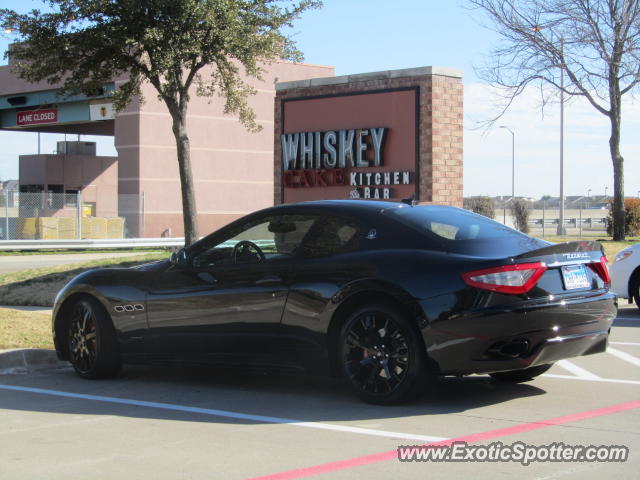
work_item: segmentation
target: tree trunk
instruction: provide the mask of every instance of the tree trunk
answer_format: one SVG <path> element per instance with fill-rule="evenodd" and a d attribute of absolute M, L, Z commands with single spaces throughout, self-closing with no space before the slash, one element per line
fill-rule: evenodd
<path fill-rule="evenodd" d="M 180 177 L 182 201 L 183 213 L 183 221 L 186 246 L 193 244 L 198 238 L 197 212 L 193 180 L 190 157 L 190 144 L 186 128 L 186 109 L 179 109 L 175 114 L 172 111 L 173 123 L 172 127 L 176 142 Z"/>
<path fill-rule="evenodd" d="M 611 158 L 613 166 L 614 178 L 613 215 L 613 240 L 617 241 L 621 241 L 625 240 L 625 221 L 624 198 L 624 160 L 620 152 L 620 117 L 614 114 L 610 116 L 611 126 L 611 136 L 609 142 Z"/>

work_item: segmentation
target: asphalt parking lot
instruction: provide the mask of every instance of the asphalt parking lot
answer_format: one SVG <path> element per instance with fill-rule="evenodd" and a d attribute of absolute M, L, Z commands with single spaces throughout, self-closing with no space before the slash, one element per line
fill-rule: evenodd
<path fill-rule="evenodd" d="M 434 390 L 413 404 L 382 408 L 358 402 L 337 380 L 280 374 L 241 373 L 206 369 L 127 367 L 116 380 L 87 381 L 77 378 L 70 367 L 43 369 L 24 374 L 0 375 L 0 479 L 136 478 L 177 479 L 292 479 L 296 478 L 341 479 L 419 479 L 436 478 L 601 479 L 606 475 L 617 479 L 639 479 L 640 463 L 640 310 L 624 305 L 619 311 L 607 353 L 560 362 L 543 376 L 529 383 L 516 385 L 500 384 L 484 376 L 442 379 Z M 526 467 L 517 462 L 399 462 L 397 446 L 446 442 L 453 438 L 474 445 L 523 443 L 536 446 L 562 442 L 566 445 L 619 445 L 629 447 L 629 460 L 615 463 L 535 462 Z"/>

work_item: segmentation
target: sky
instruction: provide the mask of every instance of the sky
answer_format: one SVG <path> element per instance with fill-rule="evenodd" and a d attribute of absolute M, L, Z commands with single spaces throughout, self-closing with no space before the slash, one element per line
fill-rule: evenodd
<path fill-rule="evenodd" d="M 494 117 L 498 111 L 494 91 L 476 76 L 474 68 L 480 65 L 498 41 L 497 35 L 483 26 L 486 22 L 480 12 L 468 9 L 464 0 L 325 0 L 323 9 L 306 12 L 289 32 L 308 63 L 334 66 L 336 75 L 341 75 L 426 66 L 457 68 L 463 72 L 464 97 L 464 195 L 511 195 L 512 144 L 510 133 L 499 125 L 508 126 L 515 134 L 515 195 L 538 198 L 544 195 L 559 196 L 560 147 L 559 105 L 551 105 L 540 113 L 538 92 L 533 88 L 525 91 L 498 122 L 489 131 L 478 127 L 481 121 Z M 573 100 L 565 105 L 565 195 L 611 195 L 613 188 L 613 172 L 608 148 L 609 120 L 584 101 Z M 627 196 L 640 196 L 640 134 L 640 100 L 629 97 L 623 103 L 621 152 L 625 159 L 625 192 Z M 37 152 L 37 134 L 0 131 L 0 179 L 18 178 L 18 155 Z M 24 11 L 41 6 L 41 2 L 34 0 L 0 0 L 0 7 Z M 112 138 L 82 136 L 82 140 L 97 140 L 99 155 L 116 155 Z M 63 139 L 62 135 L 42 134 L 41 152 L 54 151 L 56 141 Z M 5 51 L 10 37 L 0 31 L 0 50 Z"/>

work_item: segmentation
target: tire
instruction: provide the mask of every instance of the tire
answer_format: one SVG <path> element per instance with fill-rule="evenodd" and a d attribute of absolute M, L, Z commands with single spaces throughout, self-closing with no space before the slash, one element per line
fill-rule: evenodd
<path fill-rule="evenodd" d="M 640 277 L 636 279 L 636 281 L 634 289 L 634 297 L 636 305 L 640 310 Z"/>
<path fill-rule="evenodd" d="M 545 364 L 525 369 L 491 373 L 490 376 L 499 381 L 510 383 L 519 383 L 528 381 L 544 373 L 551 368 L 554 364 Z"/>
<path fill-rule="evenodd" d="M 76 372 L 80 377 L 88 379 L 108 378 L 116 376 L 121 368 L 121 361 L 119 347 L 115 330 L 109 316 L 102 305 L 94 298 L 87 297 L 77 300 L 68 311 L 68 317 L 66 323 L 66 336 L 69 353 L 69 359 Z"/>
<path fill-rule="evenodd" d="M 371 305 L 357 309 L 348 316 L 340 329 L 336 351 L 339 357 L 338 362 L 341 374 L 354 393 L 367 403 L 386 405 L 401 403 L 417 398 L 424 390 L 427 380 L 427 368 L 425 348 L 417 327 L 401 312 L 389 305 Z"/>

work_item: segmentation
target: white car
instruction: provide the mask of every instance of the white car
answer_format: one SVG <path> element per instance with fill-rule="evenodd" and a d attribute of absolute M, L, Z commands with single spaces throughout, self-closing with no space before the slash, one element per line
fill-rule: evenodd
<path fill-rule="evenodd" d="M 616 255 L 615 260 L 610 267 L 610 271 L 613 292 L 619 297 L 628 299 L 630 304 L 634 300 L 640 309 L 640 242 L 622 250 Z"/>

